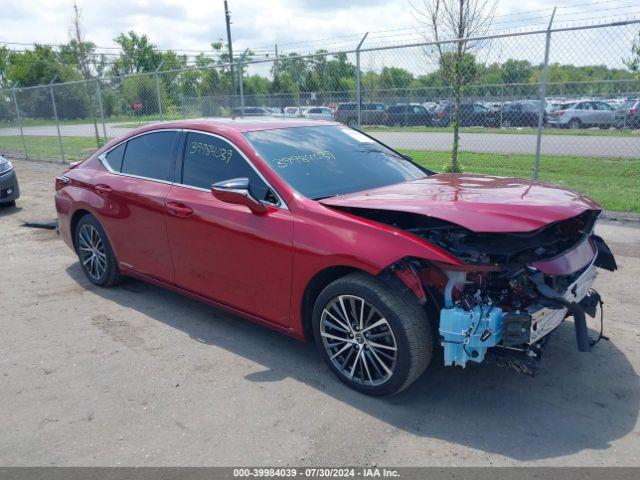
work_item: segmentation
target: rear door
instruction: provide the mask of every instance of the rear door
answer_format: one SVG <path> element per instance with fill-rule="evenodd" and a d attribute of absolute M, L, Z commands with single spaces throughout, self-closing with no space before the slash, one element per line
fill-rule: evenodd
<path fill-rule="evenodd" d="M 167 197 L 167 230 L 175 266 L 175 283 L 182 288 L 280 325 L 288 325 L 293 255 L 292 250 L 293 222 L 291 213 L 239 150 L 223 137 L 200 132 L 185 132 L 186 137 L 181 170 Z M 214 197 L 209 189 L 213 183 L 240 177 L 249 178 L 251 192 L 254 197 L 269 204 L 269 211 L 262 215 L 254 214 L 245 206 L 226 203 Z"/>
<path fill-rule="evenodd" d="M 178 130 L 163 130 L 140 135 L 121 144 L 101 157 L 101 161 L 113 174 L 103 178 L 96 187 L 96 192 L 105 198 L 105 207 L 101 212 L 100 219 L 106 229 L 119 262 L 123 266 L 169 283 L 173 282 L 173 266 L 166 232 L 165 199 L 173 182 L 179 135 Z"/>

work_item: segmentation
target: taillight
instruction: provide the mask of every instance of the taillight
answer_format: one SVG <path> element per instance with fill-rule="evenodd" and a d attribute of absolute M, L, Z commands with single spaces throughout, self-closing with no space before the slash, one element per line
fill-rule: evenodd
<path fill-rule="evenodd" d="M 444 111 L 438 111 L 440 112 L 436 112 L 436 116 L 440 118 L 444 116 Z"/>
<path fill-rule="evenodd" d="M 564 115 L 565 111 L 563 110 L 559 110 L 558 112 L 557 110 L 557 115 L 560 116 Z"/>
<path fill-rule="evenodd" d="M 636 114 L 638 112 L 638 108 L 636 107 L 634 107 L 630 109 L 629 113 L 632 114 Z"/>
<path fill-rule="evenodd" d="M 389 118 L 389 117 L 388 113 L 385 113 L 383 117 L 385 119 L 383 120 L 388 120 Z"/>
<path fill-rule="evenodd" d="M 55 190 L 58 191 L 60 190 L 70 183 L 70 179 L 64 175 L 61 175 L 55 178 Z"/>

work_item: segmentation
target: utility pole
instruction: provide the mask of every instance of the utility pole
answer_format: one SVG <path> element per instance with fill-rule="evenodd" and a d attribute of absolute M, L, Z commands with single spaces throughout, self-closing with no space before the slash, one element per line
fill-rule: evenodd
<path fill-rule="evenodd" d="M 231 19 L 227 0 L 224 0 L 225 15 L 226 21 L 227 38 L 229 58 L 230 72 L 231 81 L 232 87 L 232 95 L 236 94 L 235 80 L 234 73 L 234 63 L 232 43 L 231 32 L 230 23 L 231 25 Z"/>

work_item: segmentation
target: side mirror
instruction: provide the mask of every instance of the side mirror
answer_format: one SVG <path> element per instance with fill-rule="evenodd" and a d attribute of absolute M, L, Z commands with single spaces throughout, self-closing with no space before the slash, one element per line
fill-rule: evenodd
<path fill-rule="evenodd" d="M 211 190 L 213 196 L 219 200 L 227 203 L 245 205 L 255 214 L 263 214 L 267 212 L 267 207 L 252 196 L 249 190 L 249 178 L 236 178 L 234 179 L 226 180 L 212 185 Z"/>

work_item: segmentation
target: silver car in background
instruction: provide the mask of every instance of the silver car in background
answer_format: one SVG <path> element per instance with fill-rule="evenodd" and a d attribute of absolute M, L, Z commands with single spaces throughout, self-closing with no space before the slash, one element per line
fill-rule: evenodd
<path fill-rule="evenodd" d="M 320 120 L 327 120 L 331 121 L 334 120 L 334 114 L 332 110 L 328 107 L 320 106 L 311 106 L 303 109 L 303 116 L 304 118 Z"/>
<path fill-rule="evenodd" d="M 615 109 L 610 105 L 601 101 L 576 101 L 561 104 L 557 109 L 548 113 L 547 120 L 548 125 L 563 128 L 568 128 L 576 130 L 583 128 L 590 127 L 611 128 L 615 123 Z"/>

